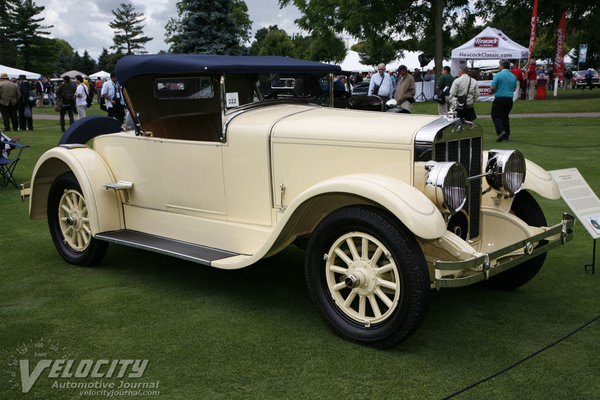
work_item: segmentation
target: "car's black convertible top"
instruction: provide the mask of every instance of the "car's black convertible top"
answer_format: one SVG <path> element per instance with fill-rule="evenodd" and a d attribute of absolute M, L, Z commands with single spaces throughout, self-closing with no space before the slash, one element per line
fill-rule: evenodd
<path fill-rule="evenodd" d="M 298 73 L 313 73 L 317 74 L 336 73 L 341 72 L 341 67 L 334 65 L 278 56 L 231 56 L 187 54 L 157 54 L 155 55 L 132 55 L 121 58 L 116 65 L 117 78 L 122 85 L 135 76 L 150 74 L 179 74 L 204 72 L 209 73 L 267 73 L 276 72 L 285 73 L 289 72 Z"/>

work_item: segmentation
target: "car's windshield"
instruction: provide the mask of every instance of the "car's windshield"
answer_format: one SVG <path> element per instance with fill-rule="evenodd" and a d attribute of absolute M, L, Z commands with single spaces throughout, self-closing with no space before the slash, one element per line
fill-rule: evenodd
<path fill-rule="evenodd" d="M 264 102 L 274 100 L 286 100 L 302 102 L 325 103 L 329 96 L 329 77 L 320 75 L 287 73 L 265 73 L 261 74 L 249 74 L 245 75 L 231 74 L 225 74 L 225 95 L 227 108 L 230 109 L 252 103 Z M 343 83 L 340 90 L 345 90 Z M 336 83 L 333 90 L 337 90 Z"/>

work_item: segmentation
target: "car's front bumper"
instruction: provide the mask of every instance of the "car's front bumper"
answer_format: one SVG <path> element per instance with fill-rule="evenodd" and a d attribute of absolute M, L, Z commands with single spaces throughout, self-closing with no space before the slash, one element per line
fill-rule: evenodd
<path fill-rule="evenodd" d="M 508 270 L 528 260 L 546 252 L 571 240 L 573 236 L 573 227 L 575 219 L 572 215 L 564 213 L 562 222 L 547 228 L 544 232 L 519 241 L 498 250 L 465 260 L 453 261 L 444 261 L 438 260 L 434 261 L 435 275 L 435 288 L 465 286 L 488 279 L 493 276 Z M 443 276 L 441 272 L 451 270 L 468 270 L 469 274 L 457 277 L 450 275 Z M 537 247 L 533 247 L 535 243 L 539 243 Z"/>

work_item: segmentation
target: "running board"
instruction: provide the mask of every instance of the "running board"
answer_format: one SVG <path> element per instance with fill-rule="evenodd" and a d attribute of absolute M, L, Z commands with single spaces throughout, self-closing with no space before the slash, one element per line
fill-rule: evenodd
<path fill-rule="evenodd" d="M 210 266 L 213 261 L 231 257 L 239 255 L 236 253 L 199 245 L 166 238 L 131 230 L 120 230 L 116 231 L 105 232 L 95 235 L 96 239 L 151 251 Z"/>

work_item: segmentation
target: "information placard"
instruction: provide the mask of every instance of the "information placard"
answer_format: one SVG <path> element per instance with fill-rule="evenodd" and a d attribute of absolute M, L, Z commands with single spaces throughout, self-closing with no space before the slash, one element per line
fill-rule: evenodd
<path fill-rule="evenodd" d="M 600 238 L 600 200 L 587 183 L 576 167 L 575 168 L 549 171 L 558 186 L 563 199 L 592 237 L 594 239 Z"/>

